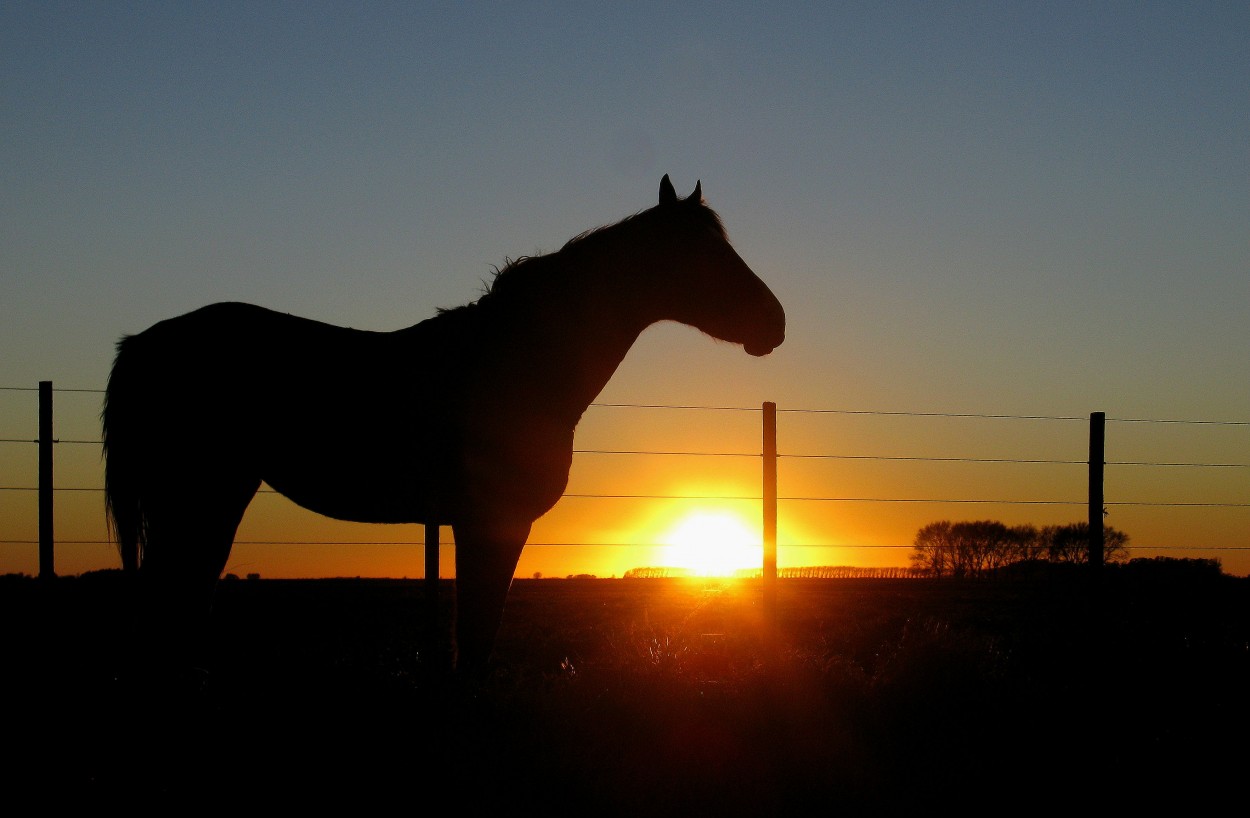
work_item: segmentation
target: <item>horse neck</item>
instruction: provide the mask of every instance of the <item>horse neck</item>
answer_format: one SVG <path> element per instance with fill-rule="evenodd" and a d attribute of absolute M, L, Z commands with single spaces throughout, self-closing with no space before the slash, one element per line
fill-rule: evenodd
<path fill-rule="evenodd" d="M 644 287 L 638 285 L 653 278 L 645 255 L 623 237 L 595 236 L 570 245 L 560 251 L 560 297 L 548 303 L 534 305 L 525 320 L 541 331 L 511 339 L 522 347 L 518 352 L 529 357 L 534 386 L 543 391 L 544 402 L 564 416 L 576 419 L 601 392 L 643 330 L 662 317 L 651 304 Z"/>

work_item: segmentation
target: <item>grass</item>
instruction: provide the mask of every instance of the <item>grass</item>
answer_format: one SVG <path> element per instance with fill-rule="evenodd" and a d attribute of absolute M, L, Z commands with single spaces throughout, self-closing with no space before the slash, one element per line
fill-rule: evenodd
<path fill-rule="evenodd" d="M 33 580 L 6 578 L 1 599 L 10 628 L 3 700 L 10 704 L 10 743 L 27 749 L 5 783 L 65 798 L 132 803 L 138 792 L 151 801 L 264 799 L 286 805 L 342 800 L 364 810 L 394 801 L 415 809 L 438 793 L 473 808 L 515 807 L 578 815 L 717 815 L 898 814 L 939 807 L 975 813 L 1019 808 L 1156 805 L 1173 796 L 1194 808 L 1240 781 L 1250 717 L 1250 586 L 1238 579 L 1144 583 L 1117 579 L 1096 590 L 1079 581 L 786 580 L 780 584 L 776 626 L 760 605 L 758 584 L 677 580 L 523 580 L 513 586 L 492 673 L 475 685 L 450 684 L 421 661 L 423 593 L 419 581 L 225 581 L 217 597 L 208 681 L 198 693 L 130 700 L 114 683 L 116 577 L 61 579 L 49 590 Z"/>

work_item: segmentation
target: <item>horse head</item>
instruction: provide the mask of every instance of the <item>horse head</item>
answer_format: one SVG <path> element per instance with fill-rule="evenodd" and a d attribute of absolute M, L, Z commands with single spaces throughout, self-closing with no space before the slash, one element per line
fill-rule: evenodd
<path fill-rule="evenodd" d="M 657 283 L 657 291 L 662 293 L 661 319 L 677 321 L 694 327 L 720 340 L 739 344 L 752 356 L 767 355 L 784 341 L 785 333 L 785 313 L 783 307 L 765 283 L 757 276 L 732 247 L 718 215 L 703 202 L 700 181 L 690 196 L 679 199 L 669 178 L 666 174 L 660 182 L 659 204 L 649 211 L 657 226 L 657 252 L 666 257 L 652 269 L 665 280 Z"/>

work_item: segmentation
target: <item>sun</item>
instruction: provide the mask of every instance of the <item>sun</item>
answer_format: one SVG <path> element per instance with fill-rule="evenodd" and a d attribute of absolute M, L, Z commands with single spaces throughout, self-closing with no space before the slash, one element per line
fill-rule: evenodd
<path fill-rule="evenodd" d="M 665 544 L 664 561 L 667 566 L 684 569 L 697 576 L 710 577 L 731 576 L 741 570 L 762 567 L 762 548 L 760 536 L 738 515 L 723 511 L 694 511 L 682 518 L 660 539 Z"/>

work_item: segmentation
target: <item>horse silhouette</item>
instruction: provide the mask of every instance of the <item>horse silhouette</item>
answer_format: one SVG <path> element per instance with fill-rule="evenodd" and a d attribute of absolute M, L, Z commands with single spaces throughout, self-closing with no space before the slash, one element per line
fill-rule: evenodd
<path fill-rule="evenodd" d="M 451 526 L 455 542 L 455 660 L 460 671 L 483 667 L 491 655 L 510 585 L 533 522 L 554 506 L 566 488 L 577 424 L 643 330 L 658 321 L 680 321 L 759 357 L 768 354 L 785 339 L 785 314 L 780 302 L 731 247 L 719 216 L 702 202 L 701 183 L 682 200 L 664 175 L 657 205 L 574 238 L 557 252 L 509 261 L 478 300 L 389 333 L 339 327 L 242 303 L 218 303 L 163 321 L 119 341 L 102 411 L 107 516 L 125 571 L 137 577 L 137 605 L 147 651 L 162 651 L 175 662 L 207 625 L 215 586 L 225 566 L 241 519 L 262 481 L 301 506 L 332 518 L 369 523 L 431 523 Z"/>

